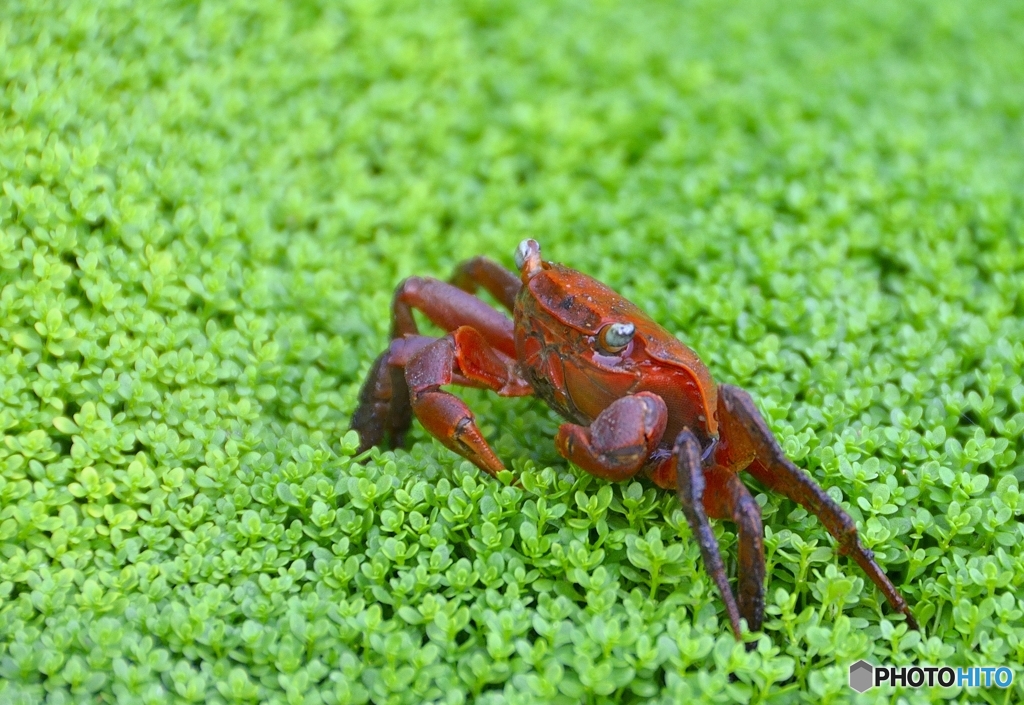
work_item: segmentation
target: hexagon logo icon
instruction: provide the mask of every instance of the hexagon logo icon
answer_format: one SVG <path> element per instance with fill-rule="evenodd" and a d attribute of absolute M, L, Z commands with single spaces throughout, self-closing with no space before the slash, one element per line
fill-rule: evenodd
<path fill-rule="evenodd" d="M 859 693 L 863 693 L 873 687 L 873 666 L 865 660 L 860 660 L 850 665 L 849 670 L 849 683 L 850 687 Z"/>

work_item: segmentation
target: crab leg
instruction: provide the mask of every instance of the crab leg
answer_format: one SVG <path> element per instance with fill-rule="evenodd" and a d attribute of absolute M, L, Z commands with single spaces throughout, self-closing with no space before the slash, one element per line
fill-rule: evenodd
<path fill-rule="evenodd" d="M 749 458 L 748 471 L 768 488 L 789 498 L 816 515 L 839 544 L 839 552 L 852 557 L 881 591 L 894 609 L 904 615 L 909 626 L 915 630 L 919 628 L 905 600 L 874 559 L 873 553 L 861 543 L 854 520 L 809 476 L 802 472 L 785 456 L 749 394 L 738 387 L 723 384 L 719 389 L 718 421 L 723 428 L 723 436 L 730 439 L 731 447 L 720 448 L 723 461 L 734 464 Z"/>
<path fill-rule="evenodd" d="M 589 427 L 569 423 L 561 424 L 556 437 L 556 445 L 560 454 L 578 466 L 596 476 L 607 480 L 618 481 L 632 477 L 642 468 L 662 439 L 667 421 L 668 411 L 665 403 L 658 395 L 648 392 L 641 392 L 630 396 L 619 398 L 601 412 Z"/>
<path fill-rule="evenodd" d="M 420 277 L 409 277 L 397 287 L 392 306 L 392 339 L 419 332 L 412 314 L 412 309 L 418 309 L 433 323 L 449 333 L 461 326 L 470 326 L 480 333 L 488 345 L 500 351 L 512 359 L 516 356 L 512 320 L 473 295 L 451 284 L 430 278 Z"/>
<path fill-rule="evenodd" d="M 487 291 L 507 309 L 513 311 L 515 299 L 522 285 L 520 277 L 487 257 L 477 256 L 461 263 L 456 269 L 450 281 L 454 285 L 471 294 L 475 293 L 478 287 L 482 287 Z"/>
<path fill-rule="evenodd" d="M 707 486 L 703 500 L 705 509 L 711 518 L 731 520 L 738 528 L 738 567 L 737 571 L 739 612 L 747 621 L 748 630 L 760 631 L 763 622 L 764 604 L 765 562 L 763 540 L 763 527 L 760 508 L 738 475 L 724 468 L 717 466 L 705 472 Z"/>
<path fill-rule="evenodd" d="M 437 339 L 418 335 L 410 335 L 393 340 L 387 349 L 375 360 L 359 393 L 358 404 L 351 421 L 351 428 L 358 432 L 360 439 L 359 453 L 373 446 L 401 447 L 412 418 L 408 389 L 402 368 L 414 354 Z"/>
<path fill-rule="evenodd" d="M 396 289 L 392 304 L 391 345 L 375 361 L 360 391 L 358 404 L 350 426 L 360 435 L 359 453 L 373 446 L 401 447 L 412 419 L 408 387 L 402 369 L 416 352 L 434 339 L 420 336 L 412 311 L 417 308 L 432 322 L 449 332 L 465 324 L 481 332 L 488 346 L 496 348 L 511 357 L 515 355 L 512 321 L 474 296 L 450 284 L 429 278 L 411 277 L 402 282 Z"/>
<path fill-rule="evenodd" d="M 689 430 L 683 430 L 678 436 L 669 463 L 674 464 L 677 481 L 677 492 L 684 514 L 699 545 L 706 569 L 718 588 L 723 600 L 736 639 L 741 641 L 740 613 L 725 570 L 720 551 L 705 510 L 704 501 L 706 483 L 701 456 L 701 446 L 695 435 Z"/>

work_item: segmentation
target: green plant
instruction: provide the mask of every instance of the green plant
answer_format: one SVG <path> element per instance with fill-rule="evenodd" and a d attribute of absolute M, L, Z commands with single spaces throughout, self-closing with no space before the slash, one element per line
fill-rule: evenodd
<path fill-rule="evenodd" d="M 0 10 L 0 702 L 321 703 L 847 702 L 846 665 L 859 658 L 892 663 L 1007 664 L 1017 670 L 1013 690 L 973 689 L 957 697 L 995 703 L 1021 701 L 1024 654 L 1024 465 L 1024 250 L 1021 246 L 1022 74 L 1019 4 L 722 3 L 298 2 L 151 3 L 8 0 Z M 458 259 L 481 253 L 504 260 L 527 233 L 550 255 L 613 285 L 698 350 L 717 378 L 751 390 L 788 453 L 847 506 L 926 629 L 909 634 L 814 519 L 784 499 L 762 493 L 769 580 L 765 634 L 751 654 L 734 644 L 675 497 L 639 483 L 607 484 L 565 465 L 550 444 L 558 420 L 538 402 L 465 395 L 523 488 L 485 477 L 415 428 L 408 451 L 357 457 L 348 424 L 360 381 L 386 338 L 391 287 L 409 273 L 447 276 Z M 896 696 L 912 703 L 941 699 L 939 691 L 903 689 Z M 735 560 L 734 527 L 715 524 L 727 558 Z"/>

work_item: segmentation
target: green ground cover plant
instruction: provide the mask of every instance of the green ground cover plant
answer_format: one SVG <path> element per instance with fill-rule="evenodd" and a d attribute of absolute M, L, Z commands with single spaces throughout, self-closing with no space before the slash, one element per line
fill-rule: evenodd
<path fill-rule="evenodd" d="M 1021 246 L 1024 82 L 1021 3 L 599 2 L 162 2 L 5 0 L 0 18 L 0 703 L 348 703 L 930 702 L 947 698 L 1004 704 L 1024 701 L 1024 382 L 1024 250 Z M 765 631 L 753 653 L 736 645 L 675 497 L 637 481 L 611 485 L 567 465 L 552 448 L 558 420 L 540 401 L 464 395 L 523 488 L 490 479 L 415 428 L 409 450 L 357 456 L 348 424 L 361 380 L 386 341 L 392 287 L 410 273 L 446 277 L 458 260 L 481 253 L 506 261 L 523 236 L 538 238 L 548 256 L 607 281 L 697 350 L 718 379 L 750 390 L 790 456 L 842 501 L 915 611 L 924 632 L 909 632 L 811 515 L 752 484 L 764 514 L 769 577 Z M 1011 665 L 1017 677 L 1011 690 L 884 689 L 853 697 L 846 666 L 859 658 L 896 664 Z M 730 565 L 737 546 L 731 524 L 715 525 Z"/>

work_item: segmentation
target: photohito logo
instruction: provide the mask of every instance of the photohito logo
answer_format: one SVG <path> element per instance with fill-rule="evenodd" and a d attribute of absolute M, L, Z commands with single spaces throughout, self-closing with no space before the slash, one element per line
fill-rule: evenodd
<path fill-rule="evenodd" d="M 1014 673 L 1009 667 L 1003 666 L 968 667 L 904 666 L 875 666 L 864 660 L 859 660 L 849 666 L 849 686 L 860 694 L 876 686 L 885 685 L 897 685 L 916 688 L 926 686 L 955 687 L 992 687 L 1007 688 L 1013 683 Z"/>
<path fill-rule="evenodd" d="M 850 687 L 860 693 L 864 693 L 873 686 L 873 666 L 865 660 L 860 660 L 850 666 L 849 677 L 849 683 Z"/>

